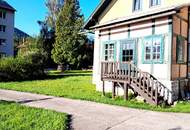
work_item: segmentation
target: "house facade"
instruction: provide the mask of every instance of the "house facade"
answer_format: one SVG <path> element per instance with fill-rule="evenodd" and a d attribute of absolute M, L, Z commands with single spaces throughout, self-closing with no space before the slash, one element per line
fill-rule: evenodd
<path fill-rule="evenodd" d="M 190 0 L 102 0 L 101 2 L 84 26 L 86 29 L 95 31 L 94 63 L 93 74 L 93 83 L 95 84 L 98 91 L 108 92 L 112 91 L 113 95 L 120 94 L 124 94 L 125 99 L 127 100 L 128 88 L 131 88 L 136 94 L 141 96 L 148 102 L 152 104 L 158 104 L 160 99 L 171 103 L 181 97 L 185 98 L 189 96 L 188 75 L 190 71 L 189 67 L 190 55 L 189 45 L 190 41 L 189 28 L 190 22 L 189 18 Z"/>
<path fill-rule="evenodd" d="M 0 0 L 0 57 L 9 56 L 13 56 L 14 54 L 14 17 L 15 9 L 6 2 L 2 0 Z"/>

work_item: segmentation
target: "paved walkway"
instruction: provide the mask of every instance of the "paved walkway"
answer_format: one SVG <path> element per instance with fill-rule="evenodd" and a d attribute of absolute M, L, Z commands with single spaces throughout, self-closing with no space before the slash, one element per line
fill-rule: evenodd
<path fill-rule="evenodd" d="M 72 129 L 81 130 L 190 130 L 190 114 L 163 113 L 158 112 L 154 112 L 142 110 L 133 109 L 121 107 L 102 104 L 85 101 L 73 100 L 64 98 L 60 98 L 51 96 L 40 95 L 28 93 L 19 92 L 6 90 L 0 90 L 0 100 L 15 101 L 25 105 L 35 107 L 49 109 L 54 110 L 59 112 L 63 112 L 67 113 L 71 115 L 72 123 Z"/>

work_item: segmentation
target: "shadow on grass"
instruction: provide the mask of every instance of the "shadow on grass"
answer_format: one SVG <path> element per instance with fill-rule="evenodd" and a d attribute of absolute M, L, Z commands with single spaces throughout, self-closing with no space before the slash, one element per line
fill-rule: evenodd
<path fill-rule="evenodd" d="M 44 80 L 48 79 L 46 80 L 51 79 L 58 79 L 67 77 L 80 76 L 92 76 L 92 74 L 86 73 L 86 74 L 72 73 L 63 73 L 65 74 L 53 75 L 48 75 L 42 80 Z"/>
<path fill-rule="evenodd" d="M 72 115 L 68 114 L 70 115 L 67 115 L 67 120 L 66 125 L 67 129 L 65 130 L 74 130 L 74 128 L 72 126 L 73 121 L 72 123 L 73 118 Z"/>
<path fill-rule="evenodd" d="M 48 76 L 48 74 L 40 78 L 37 78 L 33 77 L 33 79 L 20 80 L 16 80 L 8 81 L 10 80 L 4 81 L 0 81 L 0 83 L 16 82 L 20 82 L 35 81 L 52 80 L 65 78 L 69 77 L 78 76 L 92 76 L 92 74 L 90 73 L 80 73 L 82 74 L 78 73 L 64 73 L 60 74 L 61 73 L 57 74 L 49 74 Z"/>

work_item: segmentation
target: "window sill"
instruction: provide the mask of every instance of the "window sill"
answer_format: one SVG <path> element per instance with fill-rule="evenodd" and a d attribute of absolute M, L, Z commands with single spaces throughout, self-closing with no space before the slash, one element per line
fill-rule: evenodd
<path fill-rule="evenodd" d="M 142 9 L 136 10 L 134 10 L 133 8 L 132 13 L 138 13 L 142 11 Z"/>
<path fill-rule="evenodd" d="M 150 5 L 149 8 L 152 9 L 156 8 L 161 7 L 161 4 L 157 4 L 159 5 Z"/>
<path fill-rule="evenodd" d="M 188 64 L 186 62 L 182 61 L 178 61 L 177 64 Z"/>
<path fill-rule="evenodd" d="M 149 60 L 151 61 L 143 61 L 143 64 L 163 64 L 163 61 L 153 61 Z"/>

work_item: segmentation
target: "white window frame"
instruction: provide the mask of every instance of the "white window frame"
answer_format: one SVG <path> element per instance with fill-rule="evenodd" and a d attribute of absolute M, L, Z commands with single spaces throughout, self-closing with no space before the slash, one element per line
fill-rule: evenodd
<path fill-rule="evenodd" d="M 156 6 L 161 5 L 161 0 L 150 0 L 150 7 L 152 7 Z"/>
<path fill-rule="evenodd" d="M 6 45 L 6 39 L 0 39 L 0 45 Z"/>
<path fill-rule="evenodd" d="M 147 64 L 154 63 L 163 63 L 164 58 L 163 49 L 163 36 L 159 35 L 155 35 L 147 37 L 144 40 L 143 55 L 143 62 L 144 64 L 149 63 Z M 158 41 L 156 40 L 159 40 L 159 46 L 158 43 L 157 44 Z M 149 59 L 148 57 L 149 55 Z M 151 51 L 148 51 L 149 50 Z"/>
<path fill-rule="evenodd" d="M 1 19 L 5 19 L 7 14 L 6 11 L 0 10 L 0 17 Z"/>
<path fill-rule="evenodd" d="M 110 41 L 103 43 L 103 60 L 106 61 L 110 61 L 110 62 L 114 61 L 116 57 L 116 52 L 115 54 L 116 48 L 116 41 Z"/>
<path fill-rule="evenodd" d="M 142 10 L 142 0 L 133 0 L 133 12 L 139 11 Z M 137 4 L 139 5 L 136 5 Z"/>
<path fill-rule="evenodd" d="M 6 30 L 6 26 L 4 25 L 0 25 L 0 32 L 5 32 Z"/>

